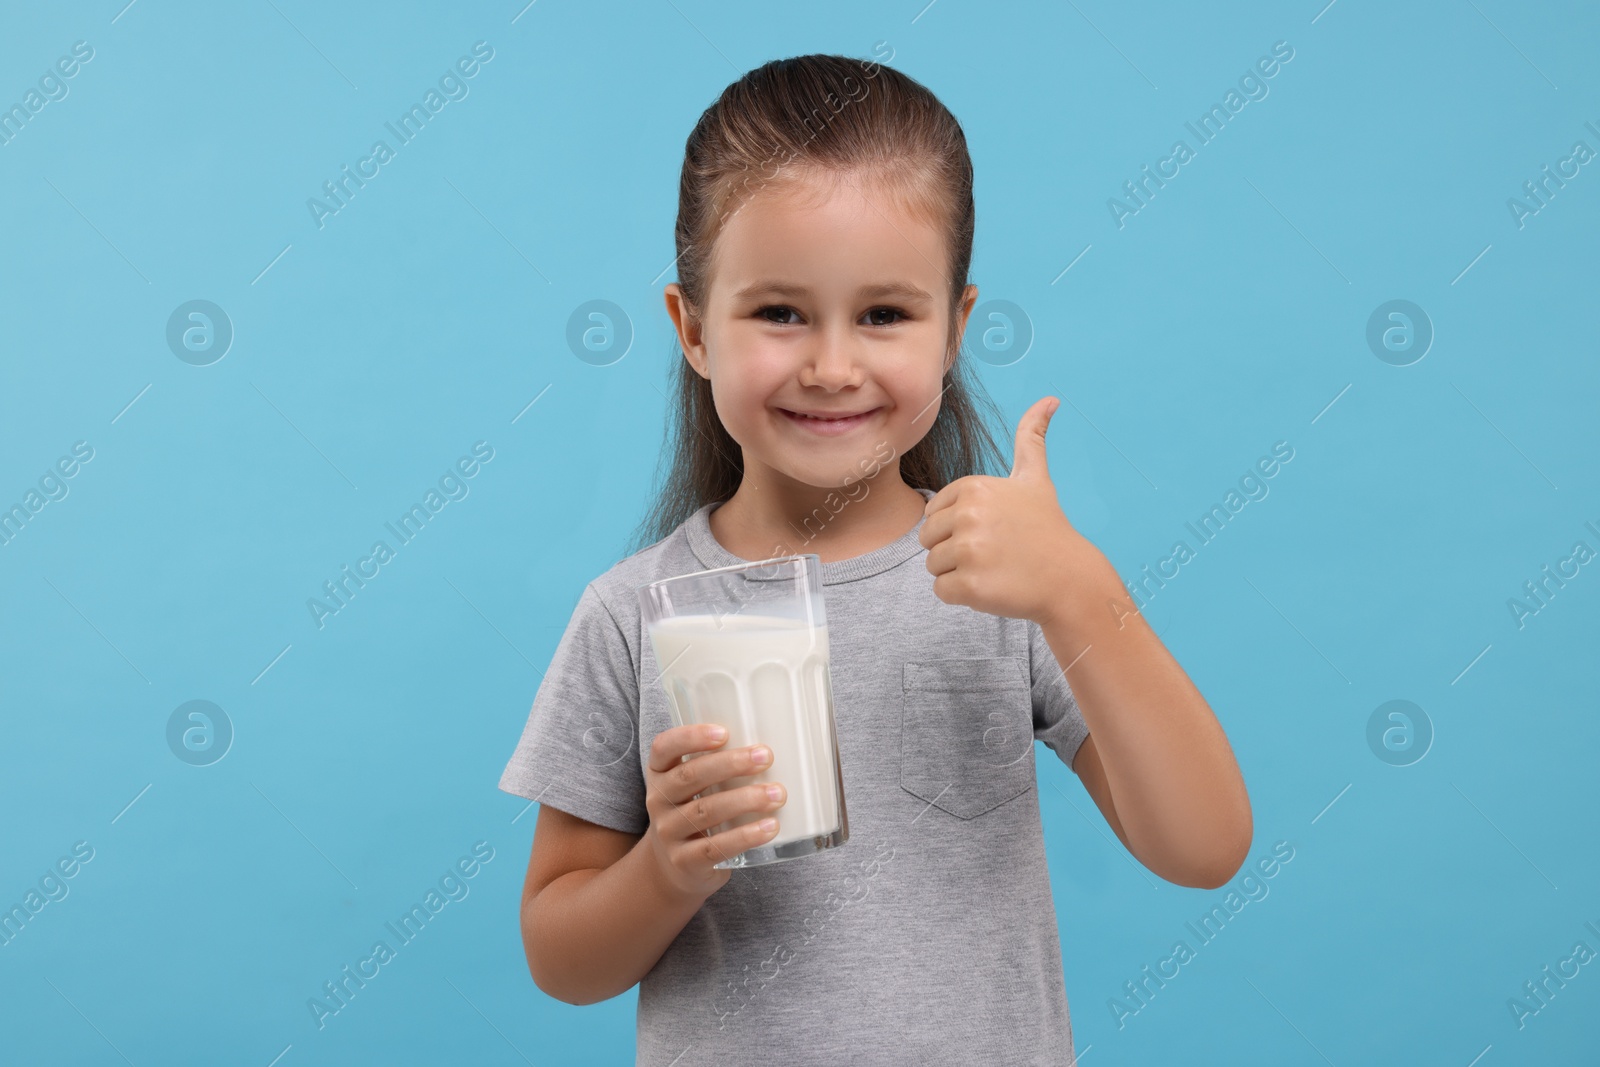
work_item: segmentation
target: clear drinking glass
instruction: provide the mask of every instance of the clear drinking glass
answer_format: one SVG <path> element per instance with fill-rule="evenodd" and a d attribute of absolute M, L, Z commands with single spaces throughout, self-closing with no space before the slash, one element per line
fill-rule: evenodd
<path fill-rule="evenodd" d="M 807 856 L 845 843 L 849 834 L 835 728 L 820 556 L 800 554 L 699 572 L 653 582 L 637 590 L 674 725 L 709 723 L 725 726 L 730 734 L 721 751 L 760 743 L 772 749 L 773 761 L 759 772 L 708 787 L 707 794 L 755 783 L 780 782 L 788 792 L 784 804 L 772 812 L 747 812 L 706 830 L 708 836 L 769 816 L 778 819 L 778 831 L 772 841 L 716 863 L 717 868 L 749 867 Z"/>

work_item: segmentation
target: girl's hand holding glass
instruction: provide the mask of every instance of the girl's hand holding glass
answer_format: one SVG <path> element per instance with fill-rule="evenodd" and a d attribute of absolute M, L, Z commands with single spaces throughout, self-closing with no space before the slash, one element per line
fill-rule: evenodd
<path fill-rule="evenodd" d="M 757 772 L 771 762 L 771 750 L 759 745 L 714 752 L 727 740 L 726 728 L 705 724 L 690 724 L 667 729 L 654 736 L 645 780 L 646 804 L 650 822 L 645 834 L 662 877 L 684 896 L 703 899 L 722 887 L 731 876 L 731 869 L 716 869 L 714 865 L 771 840 L 777 833 L 777 820 L 772 817 L 758 819 L 710 836 L 707 830 L 743 814 L 772 812 L 783 804 L 788 794 L 780 784 L 756 784 L 699 795 L 709 787 Z M 708 754 L 684 761 L 683 756 L 699 751 Z"/>

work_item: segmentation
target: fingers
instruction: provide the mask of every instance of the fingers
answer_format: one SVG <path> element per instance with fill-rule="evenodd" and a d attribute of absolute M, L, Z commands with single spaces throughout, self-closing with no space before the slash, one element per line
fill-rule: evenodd
<path fill-rule="evenodd" d="M 774 812 L 786 802 L 786 790 L 779 784 L 758 783 L 731 789 L 722 789 L 703 794 L 676 806 L 657 823 L 659 834 L 666 840 L 674 842 L 706 837 L 717 827 L 743 816 L 764 816 Z M 740 822 L 756 821 L 745 819 Z"/>
<path fill-rule="evenodd" d="M 778 824 L 776 818 L 768 817 L 711 836 L 690 841 L 687 846 L 694 851 L 696 859 L 714 865 L 750 849 L 764 844 L 777 834 Z"/>
<path fill-rule="evenodd" d="M 711 738 L 712 727 L 701 724 L 671 728 L 658 734 L 651 747 L 650 772 L 647 776 L 646 804 L 653 825 L 664 840 L 680 840 L 699 834 L 740 814 L 776 809 L 787 798 L 782 786 L 777 786 L 778 797 L 767 796 L 765 783 L 725 788 L 725 782 L 754 775 L 771 765 L 772 753 L 766 746 L 757 745 L 717 752 L 726 741 Z"/>
<path fill-rule="evenodd" d="M 924 520 L 918 532 L 918 540 L 923 547 L 930 550 L 950 536 L 953 531 L 956 512 L 948 507 L 935 513 L 929 514 Z"/>
<path fill-rule="evenodd" d="M 756 745 L 724 750 L 727 732 L 709 724 L 689 724 L 662 731 L 653 739 L 645 779 L 651 852 L 673 886 L 702 898 L 728 881 L 727 867 L 717 871 L 716 865 L 772 840 L 778 831 L 775 813 L 787 800 L 786 790 L 777 783 L 749 783 L 748 779 L 771 766 L 773 753 L 766 746 Z M 730 780 L 743 778 L 746 782 L 729 786 Z"/>
<path fill-rule="evenodd" d="M 710 752 L 676 764 L 668 770 L 652 775 L 653 781 L 647 784 L 663 797 L 675 804 L 681 804 L 708 788 L 735 778 L 756 774 L 771 765 L 772 753 L 766 746 L 756 745 L 725 751 Z"/>
<path fill-rule="evenodd" d="M 947 540 L 934 546 L 928 553 L 925 559 L 925 566 L 928 572 L 937 578 L 957 568 L 958 564 L 956 557 L 958 546 L 955 542 Z"/>
<path fill-rule="evenodd" d="M 725 743 L 727 737 L 726 728 L 712 724 L 689 724 L 670 728 L 657 734 L 652 743 L 649 764 L 651 770 L 660 773 L 666 772 L 682 764 L 682 757 L 694 752 L 714 750 Z"/>
<path fill-rule="evenodd" d="M 919 540 L 928 551 L 925 560 L 925 568 L 936 577 L 957 568 L 957 554 L 963 547 L 954 537 L 959 512 L 954 508 L 946 508 L 926 518 L 919 532 Z"/>
<path fill-rule="evenodd" d="M 1045 438 L 1050 419 L 1059 406 L 1059 400 L 1054 397 L 1044 397 L 1034 403 L 1020 419 L 1016 430 L 1013 465 L 1010 476 L 1014 478 L 1048 478 L 1048 463 L 1045 446 Z"/>
<path fill-rule="evenodd" d="M 956 479 L 935 493 L 925 504 L 925 515 L 929 517 L 952 504 L 960 491 L 962 479 Z"/>

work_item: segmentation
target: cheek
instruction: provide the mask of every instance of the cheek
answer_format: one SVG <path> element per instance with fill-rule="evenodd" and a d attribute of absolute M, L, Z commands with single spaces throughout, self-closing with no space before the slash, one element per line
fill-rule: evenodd
<path fill-rule="evenodd" d="M 741 353 L 735 360 L 712 365 L 712 391 L 716 411 L 725 429 L 740 445 L 750 445 L 766 416 L 766 402 L 778 387 L 777 380 L 762 372 L 760 364 Z"/>
<path fill-rule="evenodd" d="M 897 406 L 892 417 L 903 439 L 897 443 L 901 451 L 907 451 L 929 431 L 940 411 L 943 385 L 942 364 L 939 357 L 935 355 L 906 367 L 884 383 Z"/>
<path fill-rule="evenodd" d="M 902 409 L 910 405 L 913 413 L 939 394 L 943 386 L 943 362 L 939 352 L 918 352 L 914 358 L 908 358 L 885 370 L 878 379 Z"/>
<path fill-rule="evenodd" d="M 743 447 L 751 444 L 747 418 L 741 414 L 742 406 L 735 396 L 731 396 L 729 385 L 714 378 L 712 391 L 716 414 L 723 427 L 734 440 Z"/>

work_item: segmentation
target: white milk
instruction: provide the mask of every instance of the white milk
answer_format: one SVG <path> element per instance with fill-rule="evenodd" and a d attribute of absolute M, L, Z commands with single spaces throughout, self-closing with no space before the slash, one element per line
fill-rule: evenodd
<path fill-rule="evenodd" d="M 773 761 L 758 774 L 732 778 L 707 793 L 754 783 L 779 782 L 787 789 L 787 800 L 776 811 L 746 812 L 710 830 L 714 834 L 772 815 L 779 823 L 777 835 L 763 845 L 770 846 L 832 833 L 841 826 L 839 799 L 835 784 L 836 758 L 831 720 L 831 696 L 827 680 L 829 654 L 826 628 L 802 620 L 742 615 L 668 617 L 648 629 L 677 723 L 715 723 L 727 727 L 730 737 L 716 752 L 760 743 L 772 749 Z"/>

